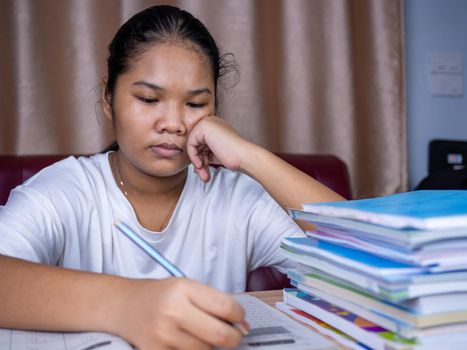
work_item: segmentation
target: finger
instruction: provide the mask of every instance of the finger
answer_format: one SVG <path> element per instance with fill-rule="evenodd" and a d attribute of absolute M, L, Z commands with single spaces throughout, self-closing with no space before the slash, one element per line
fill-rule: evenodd
<path fill-rule="evenodd" d="M 185 315 L 179 321 L 180 327 L 190 333 L 195 335 L 199 338 L 201 342 L 210 344 L 210 345 L 218 347 L 234 347 L 238 345 L 242 339 L 242 335 L 237 328 L 234 327 L 229 323 L 211 315 L 193 305 Z"/>
<path fill-rule="evenodd" d="M 193 164 L 196 169 L 198 169 L 202 167 L 203 163 L 202 159 L 196 146 L 192 145 L 187 145 L 187 153 L 190 160 Z"/>
<path fill-rule="evenodd" d="M 188 138 L 187 143 L 187 153 L 189 158 L 196 168 L 200 168 L 203 163 L 202 154 L 201 154 L 204 147 L 207 147 L 207 143 L 205 139 L 205 134 L 203 128 L 199 128 L 195 127 L 191 132 Z"/>
<path fill-rule="evenodd" d="M 209 165 L 209 150 L 205 149 L 201 152 L 201 154 L 203 163 L 203 167 L 208 167 Z"/>
<path fill-rule="evenodd" d="M 183 349 L 204 350 L 211 349 L 211 345 L 195 336 L 188 333 L 184 330 L 180 328 L 180 332 L 178 332 L 172 345 L 173 349 Z"/>
<path fill-rule="evenodd" d="M 203 152 L 203 166 L 204 172 L 206 176 L 205 181 L 206 182 L 210 180 L 209 160 L 209 153 L 205 152 L 204 154 Z"/>
<path fill-rule="evenodd" d="M 206 169 L 202 167 L 200 168 L 194 168 L 195 173 L 198 175 L 203 182 L 207 182 L 209 179 L 209 174 L 206 170 Z"/>
<path fill-rule="evenodd" d="M 244 320 L 244 310 L 237 301 L 231 296 L 216 289 L 200 283 L 197 283 L 196 287 L 188 289 L 188 296 L 190 301 L 199 308 L 218 318 L 234 323 L 239 323 Z"/>
<path fill-rule="evenodd" d="M 204 144 L 202 143 L 198 138 L 196 134 L 192 133 L 189 137 L 187 143 L 186 148 L 187 146 L 187 154 L 191 162 L 194 164 L 195 168 L 199 168 L 202 166 L 203 162 L 202 157 L 200 153 L 200 145 Z"/>
<path fill-rule="evenodd" d="M 209 154 L 210 153 L 208 148 L 203 148 L 205 149 L 198 149 L 198 154 L 197 154 L 202 163 L 200 167 L 196 167 L 194 164 L 194 172 L 199 176 L 202 181 L 206 182 L 210 180 L 209 159 L 208 153 Z"/>
<path fill-rule="evenodd" d="M 184 330 L 179 327 L 167 327 L 163 330 L 157 328 L 153 329 L 155 330 L 154 337 L 149 338 L 147 344 L 139 344 L 141 347 L 141 349 L 159 349 L 163 348 L 172 349 L 194 349 L 198 350 L 210 349 L 210 345 L 208 343 L 204 342 L 194 335 L 189 334 Z"/>

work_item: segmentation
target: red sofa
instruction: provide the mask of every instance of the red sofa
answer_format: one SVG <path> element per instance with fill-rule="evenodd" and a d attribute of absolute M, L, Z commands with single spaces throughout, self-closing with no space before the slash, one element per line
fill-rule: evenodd
<path fill-rule="evenodd" d="M 283 159 L 332 189 L 347 199 L 351 199 L 351 192 L 348 171 L 345 163 L 337 157 L 330 155 L 321 155 L 277 154 Z M 0 155 L 0 205 L 3 205 L 7 200 L 10 190 L 22 183 L 41 169 L 67 156 L 64 155 L 44 155 L 22 156 L 14 156 Z M 283 275 L 274 269 L 268 268 L 261 268 L 250 273 L 247 286 L 247 291 L 278 289 L 288 284 L 288 279 Z"/>

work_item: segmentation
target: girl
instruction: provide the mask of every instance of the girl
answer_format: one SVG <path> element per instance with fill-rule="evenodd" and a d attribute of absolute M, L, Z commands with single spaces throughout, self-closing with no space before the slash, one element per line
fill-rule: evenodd
<path fill-rule="evenodd" d="M 45 169 L 11 193 L 8 203 L 0 211 L 0 327 L 45 330 L 76 331 L 93 330 L 119 334 L 140 349 L 204 349 L 212 346 L 233 347 L 239 343 L 242 334 L 229 323 L 243 323 L 243 310 L 226 292 L 244 291 L 247 272 L 262 266 L 287 266 L 287 261 L 279 256 L 279 244 L 283 237 L 302 233 L 282 208 L 299 206 L 303 202 L 340 200 L 341 197 L 265 150 L 243 139 L 223 120 L 215 116 L 217 83 L 224 69 L 216 44 L 204 25 L 187 12 L 168 6 L 156 6 L 137 14 L 120 28 L 109 47 L 107 80 L 103 96 L 104 115 L 112 121 L 116 142 L 112 151 L 90 157 L 68 158 Z M 189 279 L 170 278 L 163 268 L 145 254 L 113 226 L 117 219 L 125 222 L 189 276 Z M 213 162 L 224 166 L 217 169 L 208 167 Z"/>

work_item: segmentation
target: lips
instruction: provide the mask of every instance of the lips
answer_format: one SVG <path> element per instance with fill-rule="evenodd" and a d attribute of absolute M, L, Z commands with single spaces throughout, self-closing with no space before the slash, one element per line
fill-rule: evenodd
<path fill-rule="evenodd" d="M 157 155 L 164 158 L 172 158 L 178 156 L 181 152 L 182 154 L 182 149 L 177 145 L 173 143 L 164 143 L 156 145 L 150 147 L 151 152 L 152 152 Z"/>

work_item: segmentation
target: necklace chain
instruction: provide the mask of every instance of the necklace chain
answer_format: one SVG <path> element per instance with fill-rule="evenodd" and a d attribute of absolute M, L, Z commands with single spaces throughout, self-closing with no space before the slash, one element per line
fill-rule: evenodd
<path fill-rule="evenodd" d="M 122 179 L 119 168 L 116 156 L 114 154 L 113 161 L 116 173 L 118 178 L 117 181 L 120 186 L 121 191 L 122 191 L 129 201 L 130 199 L 125 184 Z M 163 228 L 167 226 L 169 220 L 179 200 L 175 200 L 175 201 L 170 210 L 169 210 L 159 231 L 162 231 Z M 180 191 L 178 195 L 180 195 Z"/>
<path fill-rule="evenodd" d="M 113 160 L 114 158 L 114 163 L 116 172 L 118 177 L 118 182 L 122 191 L 126 197 L 128 197 L 128 193 L 126 189 L 126 187 L 123 181 L 120 173 L 118 164 L 116 156 L 114 154 Z"/>

